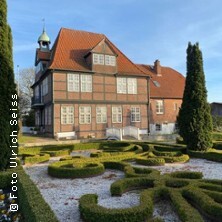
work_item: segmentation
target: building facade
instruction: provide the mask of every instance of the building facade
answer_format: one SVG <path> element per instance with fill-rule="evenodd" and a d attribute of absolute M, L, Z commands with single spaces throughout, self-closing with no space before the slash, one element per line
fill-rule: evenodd
<path fill-rule="evenodd" d="M 38 39 L 39 47 L 36 51 L 36 77 L 34 85 L 32 86 L 34 94 L 32 101 L 32 108 L 35 109 L 35 119 L 36 125 L 41 132 L 54 136 L 61 132 L 75 132 L 78 138 L 96 137 L 97 138 L 106 137 L 106 128 L 115 128 L 122 129 L 127 126 L 132 126 L 138 128 L 140 134 L 155 133 L 170 133 L 173 131 L 168 129 L 175 127 L 176 116 L 181 103 L 182 95 L 184 84 L 184 77 L 173 69 L 161 67 L 157 60 L 154 67 L 143 65 L 136 65 L 125 56 L 105 35 L 101 34 L 73 30 L 62 28 L 51 50 L 50 47 L 50 40 L 45 31 L 42 34 Z M 165 82 L 168 77 L 173 82 L 180 80 L 179 85 L 175 91 L 182 91 L 173 96 L 174 91 L 165 95 Z M 161 87 L 155 86 L 155 81 L 158 81 Z M 162 91 L 164 89 L 163 93 L 159 94 L 153 91 Z M 156 68 L 160 69 L 162 73 L 157 73 Z M 157 124 L 161 125 L 159 130 Z M 168 128 L 163 127 L 168 124 Z"/>

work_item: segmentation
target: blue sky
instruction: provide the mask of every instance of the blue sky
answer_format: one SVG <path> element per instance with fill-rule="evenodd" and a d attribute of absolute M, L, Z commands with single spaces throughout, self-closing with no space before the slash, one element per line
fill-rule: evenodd
<path fill-rule="evenodd" d="M 18 64 L 21 69 L 34 66 L 35 50 L 38 47 L 37 40 L 42 31 L 43 25 L 42 19 L 45 18 L 46 30 L 53 43 L 61 27 L 96 32 L 105 34 L 117 47 L 135 63 L 152 64 L 158 58 L 162 65 L 172 67 L 186 76 L 186 50 L 189 40 L 193 43 L 199 42 L 203 55 L 207 89 L 209 102 L 222 102 L 222 4 L 222 0 L 189 0 L 185 1 L 171 0 L 114 0 L 110 1 L 98 0 L 94 1 L 90 0 L 79 1 L 75 0 L 40 0 L 36 1 L 30 0 L 8 0 L 8 22 L 13 30 L 14 52 L 14 62 L 15 68 Z"/>

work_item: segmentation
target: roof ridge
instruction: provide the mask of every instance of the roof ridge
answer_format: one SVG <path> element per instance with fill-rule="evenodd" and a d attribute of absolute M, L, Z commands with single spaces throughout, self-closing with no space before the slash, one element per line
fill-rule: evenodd
<path fill-rule="evenodd" d="M 60 30 L 60 31 L 63 30 L 67 30 L 71 31 L 82 32 L 92 34 L 106 36 L 102 33 L 99 33 L 93 32 L 82 30 L 73 29 L 64 27 L 63 26 Z"/>

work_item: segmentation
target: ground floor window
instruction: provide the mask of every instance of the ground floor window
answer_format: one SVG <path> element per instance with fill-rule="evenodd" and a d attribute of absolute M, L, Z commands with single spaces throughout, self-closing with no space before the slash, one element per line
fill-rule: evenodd
<path fill-rule="evenodd" d="M 74 107 L 72 106 L 62 106 L 61 109 L 61 123 L 64 124 L 73 124 L 74 122 Z"/>
<path fill-rule="evenodd" d="M 107 121 L 107 108 L 105 107 L 96 107 L 96 119 L 97 123 L 106 123 Z"/>
<path fill-rule="evenodd" d="M 138 107 L 132 107 L 131 110 L 131 122 L 140 122 L 140 115 L 141 117 L 140 112 L 140 108 Z"/>
<path fill-rule="evenodd" d="M 45 125 L 51 125 L 52 120 L 51 122 L 52 115 L 51 106 L 47 106 L 49 107 L 46 107 L 44 112 L 45 118 Z"/>
<path fill-rule="evenodd" d="M 158 131 L 162 131 L 162 125 L 160 124 L 155 124 L 155 130 Z"/>
<path fill-rule="evenodd" d="M 89 106 L 80 106 L 79 109 L 79 123 L 82 124 L 90 124 L 91 122 L 91 107 Z"/>
<path fill-rule="evenodd" d="M 121 106 L 116 106 L 118 107 L 112 107 L 112 122 L 115 123 L 122 123 L 122 110 Z"/>

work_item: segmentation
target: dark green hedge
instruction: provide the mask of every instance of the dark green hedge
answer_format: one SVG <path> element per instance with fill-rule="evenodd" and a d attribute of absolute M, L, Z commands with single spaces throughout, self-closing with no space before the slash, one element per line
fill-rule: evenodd
<path fill-rule="evenodd" d="M 222 141 L 222 133 L 213 132 L 212 135 L 212 140 L 217 141 Z"/>
<path fill-rule="evenodd" d="M 193 151 L 189 150 L 188 152 L 189 156 L 196 158 L 200 158 L 209 160 L 217 162 L 222 162 L 222 153 L 212 152 L 207 152 Z"/>
<path fill-rule="evenodd" d="M 19 207 L 20 207 L 25 218 L 25 221 L 40 222 L 56 222 L 58 221 L 56 217 L 49 206 L 44 200 L 40 192 L 35 185 L 31 180 L 28 175 L 26 175 L 24 171 L 20 170 L 18 173 L 18 185 Z"/>
<path fill-rule="evenodd" d="M 189 185 L 189 181 L 177 179 L 169 179 L 167 180 L 166 181 L 166 186 L 168 187 L 175 188 L 179 188 L 184 187 L 188 185 Z"/>
<path fill-rule="evenodd" d="M 170 175 L 171 177 L 176 178 L 193 179 L 202 179 L 203 177 L 203 176 L 202 172 L 198 172 L 184 171 L 175 171 L 177 172 L 172 172 Z"/>
<path fill-rule="evenodd" d="M 40 163 L 44 162 L 49 161 L 50 157 L 50 155 L 48 154 L 39 154 L 41 155 L 25 156 L 24 159 L 24 163 L 27 164 L 31 164 Z"/>
<path fill-rule="evenodd" d="M 59 178 L 82 178 L 96 176 L 100 174 L 104 173 L 105 169 L 102 163 L 85 163 L 81 166 L 76 165 L 76 167 L 74 166 L 72 161 L 60 161 L 48 167 L 48 174 L 51 176 Z"/>
<path fill-rule="evenodd" d="M 214 142 L 213 144 L 213 148 L 218 150 L 222 150 L 222 142 Z"/>
<path fill-rule="evenodd" d="M 222 205 L 216 202 L 210 197 L 207 195 L 206 195 L 201 191 L 192 187 L 189 189 L 187 189 L 183 190 L 182 195 L 191 203 L 197 207 L 199 206 L 211 219 L 211 220 L 216 222 L 220 222 L 222 217 Z"/>
<path fill-rule="evenodd" d="M 164 158 L 155 157 L 153 158 L 148 158 L 138 157 L 140 158 L 136 158 L 135 160 L 137 164 L 149 166 L 161 166 L 165 164 L 165 162 Z"/>
<path fill-rule="evenodd" d="M 134 178 L 129 178 L 121 179 L 115 182 L 111 185 L 110 191 L 113 196 L 117 196 L 121 195 L 125 192 L 132 190 L 144 188 L 149 188 L 154 186 L 154 179 L 151 179 L 147 177 L 136 177 Z"/>
<path fill-rule="evenodd" d="M 61 149 L 63 150 L 59 150 L 47 151 L 41 151 L 41 153 L 49 154 L 51 157 L 65 156 L 70 154 L 71 152 L 71 150 L 67 149 L 68 150 L 64 149 L 65 150 Z"/>
<path fill-rule="evenodd" d="M 96 222 L 140 222 L 145 221 L 152 216 L 153 208 L 153 201 L 151 197 L 149 192 L 145 191 L 144 190 L 141 194 L 140 199 L 140 204 L 137 206 L 129 208 L 123 209 L 108 209 L 101 206 L 97 205 L 97 195 L 93 194 L 88 194 L 81 197 L 79 203 L 79 208 L 81 215 L 81 216 L 85 221 Z"/>

